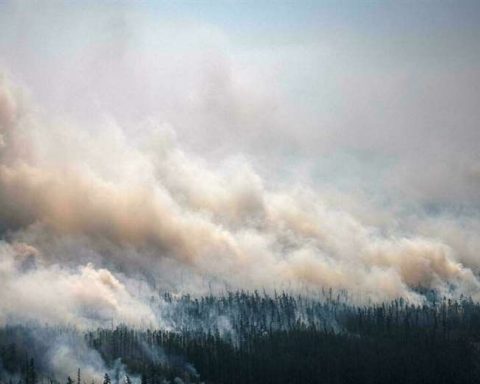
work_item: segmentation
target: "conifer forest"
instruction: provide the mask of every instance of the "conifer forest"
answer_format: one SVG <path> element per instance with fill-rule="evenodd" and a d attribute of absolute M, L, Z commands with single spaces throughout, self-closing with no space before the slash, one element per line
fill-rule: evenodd
<path fill-rule="evenodd" d="M 268 295 L 264 293 L 237 291 L 220 296 L 205 296 L 196 298 L 189 296 L 174 297 L 167 293 L 159 297 L 165 312 L 165 326 L 161 329 L 137 329 L 119 324 L 112 327 L 80 332 L 74 328 L 43 325 L 4 327 L 0 333 L 0 355 L 3 371 L 2 382 L 18 384 L 83 383 L 81 373 L 85 367 L 77 366 L 68 377 L 59 377 L 45 369 L 45 352 L 53 343 L 55 348 L 62 349 L 64 344 L 84 344 L 105 362 L 106 375 L 93 379 L 98 383 L 131 383 L 152 384 L 175 383 L 428 383 L 474 383 L 480 378 L 480 306 L 467 297 L 456 300 L 432 297 L 430 302 L 420 305 L 411 305 L 401 299 L 375 305 L 353 306 L 343 292 L 333 294 L 331 290 L 324 291 L 316 298 L 290 295 L 284 292 Z"/>

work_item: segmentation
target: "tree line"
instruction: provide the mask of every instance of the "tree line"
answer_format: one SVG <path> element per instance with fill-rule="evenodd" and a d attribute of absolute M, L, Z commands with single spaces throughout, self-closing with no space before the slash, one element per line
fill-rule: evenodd
<path fill-rule="evenodd" d="M 480 306 L 469 298 L 447 299 L 431 295 L 430 300 L 420 305 L 414 305 L 400 299 L 387 303 L 358 306 L 349 303 L 346 294 L 325 290 L 320 297 L 296 296 L 285 293 L 231 292 L 221 296 L 192 297 L 188 295 L 176 297 L 167 293 L 152 301 L 152 305 L 161 308 L 166 327 L 159 329 L 133 329 L 126 326 L 96 329 L 81 334 L 82 342 L 101 356 L 106 365 L 106 376 L 95 380 L 104 384 L 134 383 L 143 384 L 190 383 L 290 383 L 474 383 L 480 379 Z M 15 326 L 0 329 L 0 358 L 3 373 L 2 380 L 14 384 L 75 383 L 75 379 L 55 377 L 40 360 L 37 332 L 47 332 L 52 336 L 79 332 L 72 329 L 49 328 L 40 330 L 29 327 Z M 82 384 L 79 370 L 76 380 L 78 384 Z M 120 360 L 122 371 L 117 368 Z"/>

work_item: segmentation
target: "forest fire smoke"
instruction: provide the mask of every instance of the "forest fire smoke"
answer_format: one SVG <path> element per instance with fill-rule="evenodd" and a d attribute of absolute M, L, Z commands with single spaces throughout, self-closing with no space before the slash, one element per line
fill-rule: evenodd
<path fill-rule="evenodd" d="M 227 281 L 230 287 L 273 289 L 282 285 L 293 289 L 329 287 L 363 293 L 369 300 L 380 301 L 403 297 L 419 302 L 423 298 L 413 290 L 418 287 L 447 291 L 447 286 L 478 299 L 479 282 L 472 270 L 459 262 L 454 249 L 438 240 L 423 237 L 381 236 L 376 228 L 364 225 L 354 215 L 329 205 L 307 188 L 298 187 L 288 190 L 270 190 L 246 161 L 235 162 L 234 171 L 215 170 L 199 159 L 181 150 L 170 129 L 154 127 L 145 130 L 145 140 L 134 141 L 116 124 L 107 124 L 102 136 L 89 135 L 76 126 L 56 125 L 42 117 L 21 98 L 3 76 L 0 95 L 0 118 L 3 143 L 0 170 L 1 224 L 7 240 L 2 246 L 2 287 L 0 291 L 3 321 L 15 315 L 33 317 L 54 322 L 81 324 L 90 316 L 104 320 L 111 317 L 133 324 L 140 322 L 153 323 L 158 320 L 148 307 L 122 284 L 121 279 L 147 271 L 159 281 L 171 279 L 172 270 L 185 268 L 195 278 L 188 282 L 190 288 L 198 281 Z M 172 289 L 182 291 L 184 281 L 175 281 Z M 20 261 L 26 254 L 31 266 Z"/>

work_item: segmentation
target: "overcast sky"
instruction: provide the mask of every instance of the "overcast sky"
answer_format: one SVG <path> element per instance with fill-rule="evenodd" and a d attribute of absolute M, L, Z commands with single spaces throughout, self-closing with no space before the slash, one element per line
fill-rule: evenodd
<path fill-rule="evenodd" d="M 297 166 L 314 182 L 389 194 L 427 204 L 446 205 L 478 205 L 480 201 L 479 109 L 480 91 L 480 5 L 475 1 L 385 1 L 205 2 L 106 2 L 41 3 L 31 4 L 4 2 L 0 5 L 0 63 L 18 82 L 22 82 L 45 109 L 83 119 L 99 119 L 109 114 L 127 126 L 152 118 L 172 125 L 184 144 L 204 153 L 241 153 L 257 156 L 283 177 Z"/>

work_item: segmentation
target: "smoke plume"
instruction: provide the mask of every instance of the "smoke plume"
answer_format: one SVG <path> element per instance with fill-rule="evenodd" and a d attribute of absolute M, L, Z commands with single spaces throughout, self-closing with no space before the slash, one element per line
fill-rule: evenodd
<path fill-rule="evenodd" d="M 135 289 L 135 278 L 153 281 L 160 287 L 180 291 L 204 291 L 214 282 L 229 288 L 263 289 L 287 288 L 295 290 L 328 287 L 356 292 L 365 299 L 379 301 L 402 297 L 418 302 L 423 298 L 414 290 L 421 287 L 447 293 L 452 291 L 479 297 L 479 281 L 471 268 L 463 265 L 456 249 L 439 239 L 416 234 L 397 233 L 362 223 L 361 218 L 322 198 L 320 194 L 302 185 L 285 188 L 269 188 L 246 157 L 233 157 L 217 167 L 182 149 L 171 126 L 151 123 L 142 127 L 142 134 L 132 139 L 116 121 L 105 121 L 100 132 L 93 134 L 72 123 L 54 121 L 30 106 L 30 101 L 3 75 L 0 91 L 0 115 L 2 142 L 0 172 L 0 218 L 3 231 L 0 302 L 3 323 L 11 319 L 38 320 L 88 327 L 93 324 L 104 324 L 112 319 L 138 326 L 161 323 L 161 319 L 144 303 L 149 288 Z"/>

